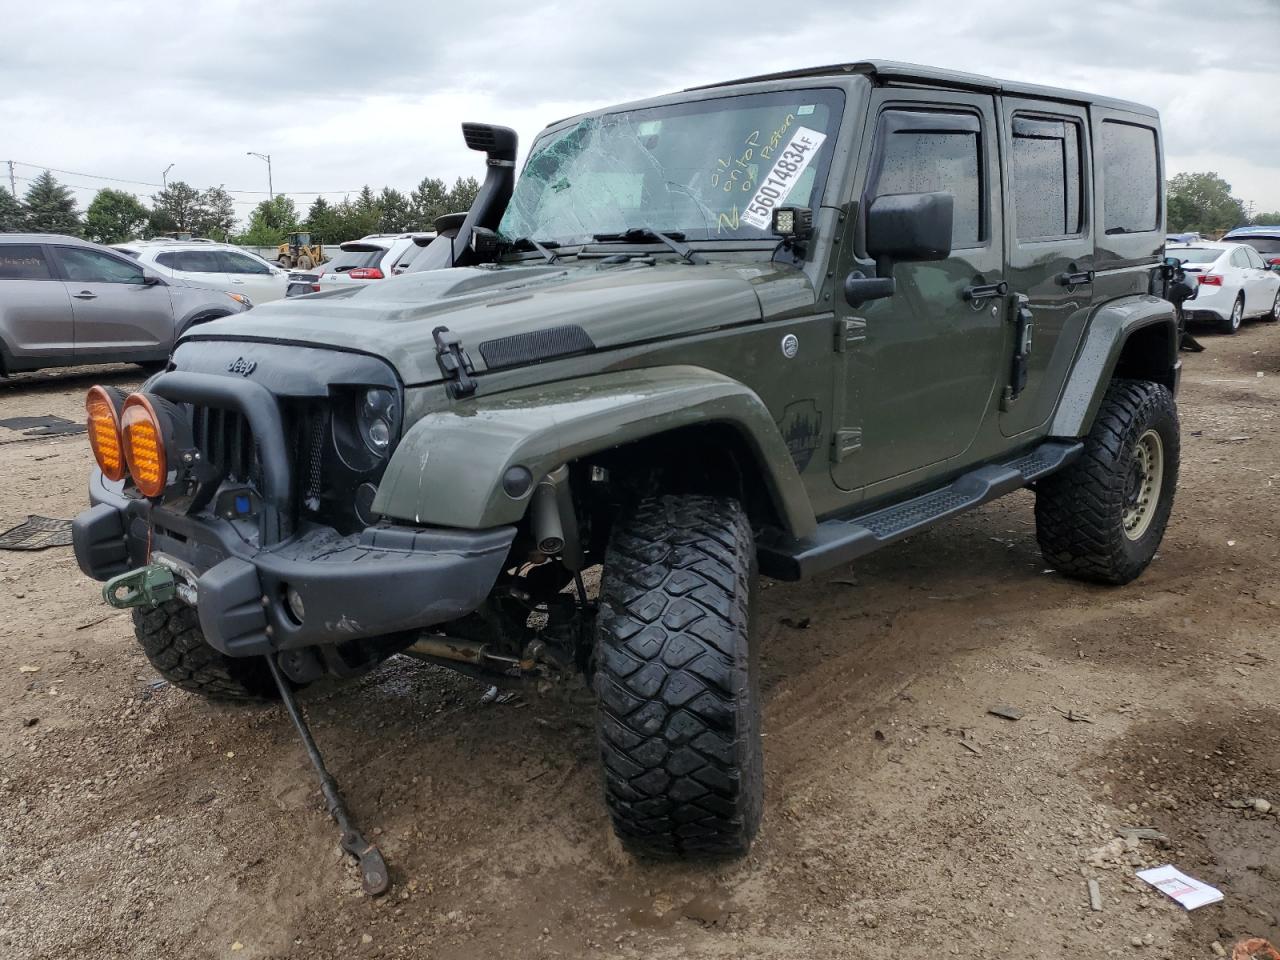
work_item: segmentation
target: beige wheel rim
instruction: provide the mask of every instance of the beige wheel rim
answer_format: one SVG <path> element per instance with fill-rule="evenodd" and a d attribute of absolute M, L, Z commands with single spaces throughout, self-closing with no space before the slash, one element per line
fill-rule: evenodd
<path fill-rule="evenodd" d="M 1164 465 L 1164 453 L 1162 440 L 1154 429 L 1149 429 L 1138 438 L 1134 447 L 1132 460 L 1126 482 L 1123 528 L 1127 539 L 1138 541 L 1148 530 L 1155 514 L 1162 485 Z"/>

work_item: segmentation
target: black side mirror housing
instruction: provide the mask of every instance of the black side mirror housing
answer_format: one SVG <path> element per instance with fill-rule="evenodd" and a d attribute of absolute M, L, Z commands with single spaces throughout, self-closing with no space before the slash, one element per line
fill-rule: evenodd
<path fill-rule="evenodd" d="M 883 195 L 871 204 L 868 214 L 866 230 L 867 253 L 878 261 L 933 261 L 947 258 L 951 252 L 954 211 L 954 196 L 947 192 Z"/>

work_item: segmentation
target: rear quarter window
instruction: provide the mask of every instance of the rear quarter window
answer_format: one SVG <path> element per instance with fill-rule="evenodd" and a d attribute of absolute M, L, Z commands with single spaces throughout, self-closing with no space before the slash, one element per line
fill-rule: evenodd
<path fill-rule="evenodd" d="M 1159 196 L 1160 188 L 1156 132 L 1151 127 L 1106 119 L 1102 124 L 1101 159 L 1104 183 L 1104 232 L 1109 235 L 1154 231 L 1159 225 Z"/>
<path fill-rule="evenodd" d="M 0 246 L 0 279 L 51 279 L 51 273 L 41 245 L 6 244 Z"/>

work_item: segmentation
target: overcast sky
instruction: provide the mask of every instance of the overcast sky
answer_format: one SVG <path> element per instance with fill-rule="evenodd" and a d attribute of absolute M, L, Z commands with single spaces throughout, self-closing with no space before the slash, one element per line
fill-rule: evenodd
<path fill-rule="evenodd" d="M 1255 210 L 1280 210 L 1280 0 L 1081 0 L 1053 5 L 1037 0 L 852 0 L 587 3 L 540 1 L 479 3 L 225 2 L 206 0 L 199 4 L 0 0 L 5 26 L 0 42 L 0 158 L 20 161 L 18 177 L 31 178 L 42 167 L 60 168 L 84 208 L 97 186 L 118 186 L 148 196 L 164 171 L 197 187 L 222 184 L 234 193 L 241 220 L 268 189 L 265 165 L 246 150 L 272 154 L 276 191 L 292 194 L 303 211 L 318 190 L 335 200 L 365 184 L 409 190 L 424 176 L 484 175 L 480 157 L 463 146 L 458 123 L 476 119 L 513 126 L 525 148 L 544 124 L 579 111 L 703 83 L 788 68 L 874 58 L 902 60 L 1093 91 L 1154 105 L 1162 112 L 1169 172 L 1217 170 Z"/>

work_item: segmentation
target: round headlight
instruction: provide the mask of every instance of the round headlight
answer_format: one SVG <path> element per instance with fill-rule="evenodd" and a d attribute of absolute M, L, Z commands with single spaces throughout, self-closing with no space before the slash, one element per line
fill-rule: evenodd
<path fill-rule="evenodd" d="M 397 397 L 392 391 L 381 388 L 374 388 L 366 391 L 360 401 L 358 420 L 362 438 L 371 451 L 377 455 L 382 456 L 386 454 L 397 431 L 399 420 L 399 407 Z"/>

